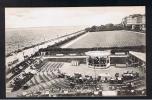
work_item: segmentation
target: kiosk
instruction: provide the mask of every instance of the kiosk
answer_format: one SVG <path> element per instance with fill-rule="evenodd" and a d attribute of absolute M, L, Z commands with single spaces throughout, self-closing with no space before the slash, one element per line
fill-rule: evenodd
<path fill-rule="evenodd" d="M 110 57 L 109 57 L 111 53 L 110 51 L 89 51 L 84 53 L 87 55 L 86 59 L 86 63 L 89 67 L 100 68 L 106 68 L 110 66 Z"/>

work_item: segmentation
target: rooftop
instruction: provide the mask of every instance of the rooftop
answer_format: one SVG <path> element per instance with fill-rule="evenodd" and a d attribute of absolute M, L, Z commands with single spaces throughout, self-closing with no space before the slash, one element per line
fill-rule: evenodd
<path fill-rule="evenodd" d="M 146 53 L 139 52 L 129 51 L 129 53 L 140 59 L 145 62 L 146 62 Z"/>

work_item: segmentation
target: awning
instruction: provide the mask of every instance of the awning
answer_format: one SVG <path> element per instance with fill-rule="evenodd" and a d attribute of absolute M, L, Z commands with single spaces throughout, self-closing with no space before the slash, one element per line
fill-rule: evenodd
<path fill-rule="evenodd" d="M 139 52 L 129 51 L 130 54 L 136 57 L 145 62 L 146 62 L 146 53 Z"/>

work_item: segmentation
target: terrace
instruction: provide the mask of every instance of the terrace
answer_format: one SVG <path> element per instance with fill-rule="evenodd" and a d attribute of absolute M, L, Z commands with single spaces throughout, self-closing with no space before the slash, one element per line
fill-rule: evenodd
<path fill-rule="evenodd" d="M 134 87 L 138 88 L 143 87 L 145 90 L 145 80 L 141 79 L 137 79 L 128 81 L 125 81 L 127 82 L 122 84 L 122 82 L 118 87 L 118 84 L 108 83 L 104 80 L 106 76 L 109 81 L 112 77 L 113 80 L 117 72 L 118 74 L 119 72 L 119 76 L 122 77 L 122 75 L 132 75 L 132 73 L 138 73 L 139 75 L 139 77 L 141 77 L 145 76 L 145 74 L 140 67 L 126 67 L 120 68 L 115 66 L 111 66 L 105 69 L 98 69 L 90 68 L 85 64 L 81 64 L 77 66 L 70 65 L 72 64 L 67 62 L 63 62 L 57 61 L 59 62 L 53 62 L 48 60 L 44 60 L 43 63 L 42 67 L 41 67 L 39 72 L 32 77 L 21 89 L 15 92 L 11 92 L 13 93 L 11 95 L 15 96 L 16 95 L 20 96 L 24 93 L 28 94 L 32 94 L 33 96 L 40 92 L 42 94 L 44 94 L 40 91 L 46 91 L 46 89 L 50 89 L 48 90 L 52 92 L 50 93 L 55 95 L 58 94 L 62 94 L 64 95 L 65 90 L 70 91 L 72 91 L 68 93 L 77 93 L 78 90 L 82 89 L 91 90 L 95 91 L 95 88 L 96 84 L 94 78 L 95 80 L 95 77 L 101 76 L 100 82 L 99 80 L 98 83 L 97 87 L 101 90 L 111 90 L 112 86 L 113 87 L 124 90 L 127 86 L 126 84 L 127 84 L 132 81 L 132 83 L 136 84 L 136 86 Z M 84 81 L 84 84 L 79 84 L 82 82 L 78 80 L 83 80 L 87 79 L 86 76 L 92 77 L 92 80 Z M 82 75 L 81 78 L 74 78 L 75 74 L 78 73 Z M 59 78 L 58 76 L 62 74 L 63 72 L 64 76 L 65 77 Z M 24 90 L 24 87 L 27 86 L 28 88 Z M 71 81 L 74 86 L 74 88 L 71 84 Z M 21 91 L 23 92 L 18 92 Z"/>

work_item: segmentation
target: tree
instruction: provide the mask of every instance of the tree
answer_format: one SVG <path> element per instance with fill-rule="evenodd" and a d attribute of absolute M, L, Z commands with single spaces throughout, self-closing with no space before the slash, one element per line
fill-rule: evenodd
<path fill-rule="evenodd" d="M 114 30 L 114 25 L 111 23 L 105 25 L 107 30 Z"/>
<path fill-rule="evenodd" d="M 89 32 L 91 28 L 89 27 L 84 29 L 86 30 L 84 31 Z"/>
<path fill-rule="evenodd" d="M 90 32 L 95 32 L 99 29 L 98 28 L 97 26 L 92 26 Z"/>

